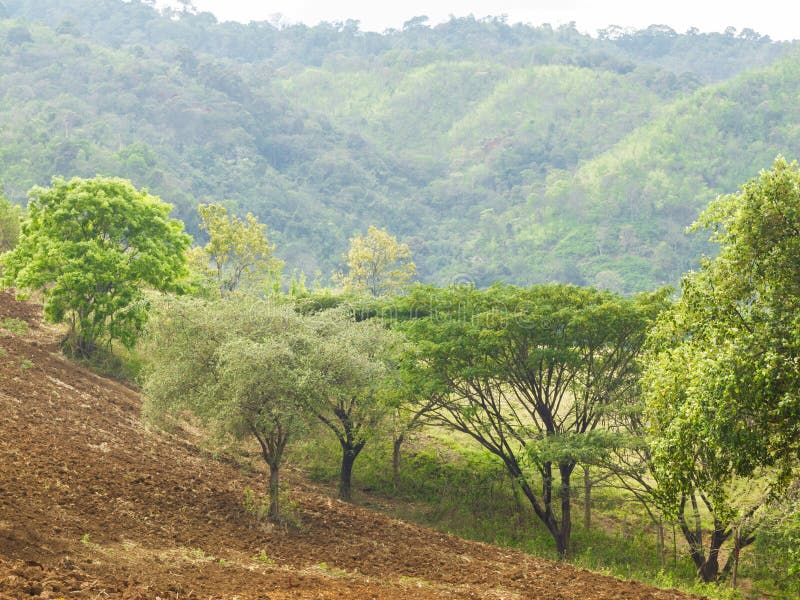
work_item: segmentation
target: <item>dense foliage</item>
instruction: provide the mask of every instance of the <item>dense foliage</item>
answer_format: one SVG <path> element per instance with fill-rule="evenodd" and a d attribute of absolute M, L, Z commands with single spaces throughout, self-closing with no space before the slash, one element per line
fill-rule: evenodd
<path fill-rule="evenodd" d="M 64 348 L 76 356 L 90 356 L 101 345 L 117 340 L 127 347 L 133 346 L 146 320 L 145 289 L 169 290 L 185 272 L 185 253 L 191 239 L 183 232 L 183 223 L 169 217 L 171 207 L 145 192 L 138 191 L 128 181 L 98 177 L 90 180 L 75 178 L 69 181 L 54 179 L 51 188 L 33 188 L 18 246 L 2 257 L 3 271 L 2 283 L 21 290 L 39 290 L 43 294 L 45 315 L 54 323 L 68 323 L 69 329 Z"/>
<path fill-rule="evenodd" d="M 270 469 L 270 516 L 279 518 L 279 472 L 293 441 L 321 444 L 334 458 L 339 498 L 351 500 L 354 462 L 384 439 L 393 447 L 392 491 L 432 489 L 428 480 L 475 487 L 449 496 L 471 503 L 475 524 L 486 516 L 487 492 L 514 503 L 515 535 L 545 538 L 558 556 L 592 552 L 586 546 L 575 549 L 573 507 L 583 502 L 582 542 L 605 533 L 592 524 L 593 492 L 641 507 L 640 538 L 653 527 L 660 569 L 665 570 L 665 527 L 672 526 L 675 571 L 680 547 L 701 580 L 735 582 L 741 556 L 781 554 L 765 568 L 776 590 L 797 593 L 800 168 L 781 159 L 737 193 L 725 194 L 778 154 L 798 155 L 800 69 L 794 44 L 776 44 L 750 30 L 683 34 L 662 26 L 627 32 L 611 25 L 593 39 L 572 27 L 509 25 L 503 18 L 455 19 L 431 28 L 424 17 L 412 18 L 401 31 L 363 33 L 356 22 L 287 27 L 278 23 L 220 24 L 209 14 L 186 8 L 156 11 L 152 2 L 133 0 L 4 0 L 0 2 L 0 198 L 2 281 L 23 289 L 40 289 L 49 319 L 68 322 L 67 351 L 84 356 L 115 340 L 133 347 L 148 317 L 147 288 L 181 288 L 196 296 L 159 300 L 144 350 L 144 392 L 150 417 L 190 412 L 225 440 L 251 440 Z M 175 203 L 177 214 L 198 238 L 184 270 L 189 239 L 170 207 L 126 180 L 53 178 L 51 188 L 33 187 L 27 213 L 18 206 L 28 188 L 53 176 L 123 175 Z M 720 251 L 684 277 L 680 296 L 668 305 L 667 292 L 631 295 L 673 281 L 695 265 L 701 251 Z M 439 458 L 434 436 L 447 436 L 451 454 Z M 284 260 L 293 274 L 287 296 L 281 281 Z M 413 438 L 406 468 L 400 462 L 400 445 Z M 414 276 L 450 286 L 408 285 Z M 331 275 L 343 290 L 320 289 Z M 575 475 L 583 472 L 583 495 L 576 494 Z"/>
<path fill-rule="evenodd" d="M 510 25 L 502 19 L 455 19 L 432 28 L 421 17 L 385 34 L 361 32 L 356 22 L 286 27 L 269 23 L 217 23 L 212 15 L 185 10 L 160 14 L 146 2 L 107 0 L 6 0 L 0 27 L 0 180 L 9 199 L 19 203 L 33 184 L 45 185 L 52 175 L 91 177 L 98 173 L 123 176 L 171 201 L 190 232 L 202 236 L 195 206 L 223 201 L 229 213 L 243 217 L 248 211 L 265 224 L 290 272 L 298 268 L 326 279 L 340 268 L 350 239 L 372 223 L 410 246 L 421 280 L 440 284 L 467 279 L 483 286 L 499 280 L 521 284 L 555 281 L 597 285 L 624 292 L 650 289 L 663 282 L 675 282 L 699 255 L 703 242 L 682 233 L 708 201 L 754 173 L 777 153 L 797 154 L 795 94 L 799 79 L 789 44 L 777 44 L 749 30 L 711 34 L 655 26 L 635 32 L 610 27 L 595 39 L 570 27 Z M 725 161 L 709 158 L 708 148 L 716 148 Z"/>
<path fill-rule="evenodd" d="M 648 361 L 645 381 L 653 427 L 657 435 L 654 457 L 666 504 L 679 505 L 699 489 L 708 497 L 709 509 L 723 521 L 737 514 L 732 483 L 738 478 L 760 476 L 776 493 L 787 487 L 800 458 L 800 408 L 798 388 L 800 290 L 797 273 L 800 256 L 800 168 L 779 158 L 771 169 L 745 184 L 738 193 L 720 197 L 703 213 L 695 226 L 713 230 L 712 240 L 720 246 L 720 256 L 702 261 L 700 269 L 685 276 L 679 301 L 661 319 L 653 334 L 653 351 Z"/>
<path fill-rule="evenodd" d="M 4 252 L 13 249 L 16 245 L 19 239 L 20 221 L 22 211 L 19 206 L 11 203 L 3 197 L 0 190 L 0 252 Z"/>

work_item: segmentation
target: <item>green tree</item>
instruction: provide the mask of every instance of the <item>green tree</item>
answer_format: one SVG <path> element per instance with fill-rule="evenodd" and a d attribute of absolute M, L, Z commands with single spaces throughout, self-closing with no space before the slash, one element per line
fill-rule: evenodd
<path fill-rule="evenodd" d="M 280 519 L 279 474 L 286 445 L 305 427 L 304 409 L 310 376 L 308 359 L 315 352 L 316 344 L 302 320 L 293 310 L 260 300 L 241 298 L 212 302 L 185 298 L 163 301 L 153 318 L 144 341 L 148 363 L 144 377 L 145 412 L 153 421 L 188 410 L 200 417 L 213 434 L 238 440 L 256 438 L 261 449 L 261 455 L 269 469 L 270 518 Z"/>
<path fill-rule="evenodd" d="M 560 556 L 567 556 L 570 550 L 572 490 L 570 480 L 575 467 L 596 451 L 605 414 L 615 399 L 628 394 L 637 381 L 637 363 L 648 325 L 665 303 L 663 293 L 628 300 L 611 293 L 565 285 L 544 285 L 526 289 L 496 285 L 485 292 L 467 287 L 444 289 L 418 288 L 407 299 L 417 316 L 402 326 L 414 348 L 404 362 L 422 379 L 429 379 L 427 395 L 438 394 L 440 401 L 427 418 L 468 435 L 500 459 L 552 536 Z M 537 478 L 542 491 L 536 492 Z"/>
<path fill-rule="evenodd" d="M 6 200 L 0 192 L 0 252 L 9 251 L 15 247 L 19 239 L 20 221 L 22 213 L 22 208 Z"/>
<path fill-rule="evenodd" d="M 138 191 L 127 180 L 98 177 L 93 179 L 53 180 L 52 188 L 33 187 L 18 246 L 2 257 L 4 285 L 14 286 L 19 290 L 40 290 L 44 299 L 45 316 L 52 322 L 69 324 L 69 330 L 64 342 L 65 349 L 75 356 L 90 356 L 104 341 L 110 346 L 113 340 L 119 340 L 128 348 L 134 344 L 146 320 L 145 288 L 170 289 L 185 272 L 185 252 L 190 242 L 180 221 L 169 218 L 170 206 L 144 191 Z"/>
<path fill-rule="evenodd" d="M 350 502 L 352 470 L 356 459 L 370 438 L 375 435 L 391 411 L 390 390 L 392 371 L 390 360 L 398 337 L 377 321 L 353 321 L 341 310 L 331 309 L 308 318 L 319 339 L 313 351 L 313 385 L 318 392 L 309 396 L 308 410 L 337 437 L 342 450 L 342 456 L 337 497 Z"/>
<path fill-rule="evenodd" d="M 367 293 L 377 297 L 399 292 L 415 276 L 415 265 L 410 260 L 411 255 L 408 245 L 400 243 L 385 230 L 370 226 L 366 235 L 352 238 L 349 250 L 343 257 L 348 269 L 347 276 L 341 273 L 336 276 L 336 280 L 342 285 L 346 292 Z"/>
<path fill-rule="evenodd" d="M 241 288 L 263 292 L 265 286 L 272 288 L 280 286 L 280 279 L 283 262 L 274 256 L 275 246 L 269 243 L 266 225 L 262 224 L 249 212 L 243 221 L 235 216 L 231 216 L 221 204 L 202 204 L 197 208 L 201 218 L 200 228 L 208 233 L 209 241 L 202 249 L 196 262 L 200 270 L 213 281 L 222 298 Z"/>
<path fill-rule="evenodd" d="M 721 570 L 721 548 L 731 539 L 734 544 L 733 556 L 737 561 L 739 551 L 754 541 L 760 518 L 756 513 L 767 497 L 759 481 L 750 481 L 746 495 L 742 494 L 742 480 L 725 451 L 714 438 L 718 436 L 737 435 L 737 431 L 717 432 L 715 396 L 737 376 L 738 359 L 729 355 L 727 341 L 719 340 L 718 344 L 701 351 L 691 343 L 670 348 L 668 343 L 656 351 L 659 356 L 646 358 L 647 368 L 643 381 L 648 403 L 649 422 L 652 430 L 647 466 L 652 484 L 652 497 L 665 514 L 676 521 L 689 546 L 689 554 L 696 567 L 699 580 L 708 582 L 715 581 L 728 573 L 736 562 L 730 561 Z M 709 515 L 711 527 L 706 538 L 701 516 L 703 512 Z M 662 335 L 669 316 L 660 321 L 654 335 Z M 748 453 L 748 449 L 743 446 L 737 452 Z M 756 471 L 748 467 L 748 474 L 755 475 Z"/>
<path fill-rule="evenodd" d="M 709 508 L 725 524 L 738 516 L 731 506 L 730 482 L 742 477 L 767 476 L 773 493 L 780 492 L 791 479 L 800 453 L 800 311 L 800 279 L 796 276 L 800 259 L 800 169 L 779 157 L 771 170 L 746 183 L 739 192 L 718 198 L 700 217 L 693 227 L 710 229 L 721 251 L 715 259 L 704 259 L 698 271 L 687 274 L 682 283 L 682 296 L 659 321 L 653 335 L 653 350 L 647 358 L 644 382 L 654 439 L 653 454 L 664 504 L 679 508 L 683 499 L 701 489 L 706 494 Z M 699 571 L 705 580 L 716 576 L 715 564 Z"/>

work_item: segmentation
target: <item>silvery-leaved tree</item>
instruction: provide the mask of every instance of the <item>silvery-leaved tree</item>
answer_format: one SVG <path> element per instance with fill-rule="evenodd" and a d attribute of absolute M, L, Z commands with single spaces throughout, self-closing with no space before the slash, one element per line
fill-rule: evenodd
<path fill-rule="evenodd" d="M 308 395 L 308 411 L 335 435 L 342 449 L 338 494 L 339 499 L 351 500 L 351 482 L 352 470 L 356 459 L 366 444 L 378 431 L 392 411 L 394 406 L 391 392 L 394 374 L 392 358 L 400 341 L 397 335 L 376 320 L 356 321 L 350 318 L 344 310 L 331 309 L 307 318 L 318 340 L 311 361 L 314 393 Z"/>
<path fill-rule="evenodd" d="M 270 519 L 280 519 L 279 476 L 286 445 L 305 428 L 307 397 L 314 393 L 311 357 L 316 353 L 317 343 L 312 331 L 292 309 L 262 300 L 242 297 L 210 302 L 192 298 L 166 299 L 157 306 L 144 339 L 144 353 L 148 358 L 143 377 L 144 412 L 150 419 L 159 422 L 166 415 L 179 415 L 186 410 L 201 419 L 210 434 L 238 441 L 250 439 L 258 440 L 261 456 L 269 468 Z"/>

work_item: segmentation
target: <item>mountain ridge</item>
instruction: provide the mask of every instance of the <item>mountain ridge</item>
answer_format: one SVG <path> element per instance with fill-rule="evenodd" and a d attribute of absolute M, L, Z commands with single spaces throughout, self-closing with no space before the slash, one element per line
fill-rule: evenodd
<path fill-rule="evenodd" d="M 483 287 L 497 280 L 523 284 L 552 281 L 599 285 L 628 293 L 675 282 L 709 247 L 681 236 L 704 203 L 718 193 L 730 192 L 779 154 L 797 155 L 790 96 L 800 76 L 786 66 L 786 80 L 770 79 L 765 91 L 730 88 L 728 102 L 691 107 L 697 93 L 740 80 L 739 73 L 769 73 L 770 65 L 796 63 L 794 44 L 775 43 L 746 29 L 740 34 L 680 34 L 658 25 L 634 33 L 608 30 L 595 39 L 568 27 L 508 25 L 500 19 L 457 19 L 431 28 L 418 21 L 404 30 L 377 34 L 360 32 L 354 22 L 280 28 L 268 23 L 220 24 L 209 13 L 158 13 L 141 1 L 93 0 L 53 1 L 5 0 L 5 20 L 0 20 L 0 179 L 8 198 L 21 203 L 31 185 L 47 185 L 52 176 L 122 175 L 175 205 L 177 214 L 201 243 L 196 205 L 223 201 L 235 213 L 252 212 L 266 224 L 289 271 L 300 269 L 323 283 L 339 267 L 349 239 L 373 224 L 388 229 L 411 247 L 421 280 L 438 284 L 470 280 Z M 687 106 L 697 113 L 692 127 L 723 118 L 748 121 L 741 148 L 713 147 L 733 140 L 709 137 L 705 142 L 711 170 L 725 169 L 725 175 L 691 185 L 682 183 L 688 163 L 702 160 L 694 146 L 669 145 L 676 157 L 652 167 L 647 156 L 625 157 L 625 146 L 650 132 L 682 124 L 675 107 Z M 626 207 L 637 198 L 674 205 L 674 213 L 656 224 Z M 615 177 L 587 175 L 617 155 L 622 163 L 606 167 Z M 776 107 L 753 110 L 745 96 L 752 92 Z M 770 130 L 785 122 L 776 136 Z"/>

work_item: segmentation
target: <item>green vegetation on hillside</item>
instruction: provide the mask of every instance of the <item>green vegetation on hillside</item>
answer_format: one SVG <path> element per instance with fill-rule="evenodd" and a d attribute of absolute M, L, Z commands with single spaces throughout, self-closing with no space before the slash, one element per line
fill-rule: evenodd
<path fill-rule="evenodd" d="M 449 485 L 439 517 L 461 532 L 668 583 L 688 578 L 727 584 L 748 577 L 755 589 L 791 596 L 799 590 L 797 307 L 798 167 L 783 160 L 727 197 L 778 155 L 800 156 L 800 69 L 795 44 L 776 44 L 752 31 L 679 34 L 661 25 L 634 32 L 610 26 L 593 39 L 572 27 L 510 25 L 500 18 L 455 19 L 432 28 L 420 17 L 384 34 L 360 32 L 357 22 L 284 27 L 269 23 L 226 24 L 190 9 L 160 13 L 144 0 L 3 0 L 0 7 L 0 180 L 0 220 L 3 282 L 25 290 L 40 290 L 49 320 L 68 324 L 67 351 L 92 358 L 119 339 L 140 363 L 150 414 L 194 412 L 212 440 L 256 441 L 269 470 L 270 517 L 279 518 L 278 478 L 284 453 L 338 447 L 335 461 L 307 458 L 309 471 L 336 472 L 339 498 L 351 500 L 353 474 L 397 498 L 427 503 Z M 651 290 L 677 282 L 686 271 L 679 299 Z M 154 319 L 144 346 L 135 346 L 148 317 Z M 715 231 L 710 244 L 698 231 L 701 225 Z M 169 289 L 196 297 L 160 298 Z M 333 273 L 342 290 L 325 289 Z M 196 238 L 193 249 L 179 219 Z M 18 207 L 31 189 L 27 212 Z M 614 537 L 615 526 L 635 533 Z"/>
<path fill-rule="evenodd" d="M 483 287 L 497 280 L 521 284 L 556 281 L 597 285 L 627 293 L 676 281 L 706 247 L 683 233 L 709 199 L 732 188 L 778 154 L 795 156 L 797 120 L 792 101 L 798 78 L 792 45 L 775 43 L 751 30 L 679 34 L 661 25 L 634 32 L 610 27 L 593 39 L 570 27 L 512 25 L 499 18 L 460 18 L 431 28 L 422 17 L 384 34 L 361 32 L 356 22 L 284 27 L 269 23 L 217 23 L 211 14 L 171 10 L 161 15 L 145 1 L 87 0 L 5 0 L 0 20 L 0 181 L 8 199 L 21 204 L 29 187 L 47 184 L 52 176 L 121 176 L 171 202 L 190 233 L 202 238 L 195 206 L 221 202 L 233 216 L 250 212 L 267 227 L 289 272 L 299 269 L 326 279 L 339 268 L 349 239 L 371 224 L 388 229 L 413 251 L 420 280 L 440 284 L 468 279 Z"/>
<path fill-rule="evenodd" d="M 408 251 L 386 232 L 373 228 L 353 242 L 350 268 L 375 255 L 390 288 L 364 286 L 341 293 L 306 289 L 296 280 L 290 295 L 266 285 L 239 285 L 239 274 L 271 272 L 272 249 L 256 219 L 230 220 L 220 205 L 199 207 L 211 242 L 190 250 L 180 222 L 167 217 L 170 207 L 121 179 L 54 179 L 52 189 L 34 188 L 17 247 L 2 255 L 5 283 L 42 291 L 48 320 L 68 323 L 68 351 L 91 358 L 103 343 L 117 338 L 132 352 L 142 326 L 150 319 L 148 334 L 138 348 L 147 413 L 151 417 L 195 415 L 209 443 L 221 449 L 249 439 L 269 468 L 269 518 L 280 520 L 279 474 L 285 452 L 325 447 L 326 439 L 340 447 L 338 497 L 352 502 L 355 460 L 370 448 L 364 471 L 382 488 L 401 498 L 429 501 L 431 485 L 464 486 L 462 493 L 446 495 L 452 510 L 472 514 L 472 525 L 452 519 L 466 534 L 541 551 L 546 537 L 556 556 L 675 586 L 691 566 L 700 584 L 737 586 L 741 577 L 759 589 L 790 595 L 797 589 L 798 422 L 798 219 L 800 212 L 800 166 L 778 158 L 771 170 L 711 203 L 694 227 L 710 228 L 721 253 L 684 277 L 681 297 L 670 300 L 668 290 L 629 297 L 611 291 L 558 283 L 524 287 L 498 283 L 484 290 L 471 285 L 430 286 L 393 280 L 388 258 L 408 260 Z M 193 254 L 198 272 L 177 286 L 187 253 Z M 390 484 L 387 451 L 383 460 L 384 479 L 374 476 L 381 448 L 392 448 Z M 631 540 L 608 534 L 617 525 L 636 533 Z M 203 284 L 204 271 L 236 285 Z M 503 514 L 517 519 L 515 528 L 496 524 Z M 244 510 L 260 514 L 252 493 Z M 583 528 L 576 527 L 575 507 L 583 508 Z M 433 457 L 443 443 L 450 444 L 443 459 Z M 668 563 L 668 528 L 672 528 L 671 567 Z M 702 588 L 729 597 L 720 587 Z M 163 295 L 173 289 L 189 297 Z M 304 467 L 314 476 L 314 460 Z M 632 559 L 633 548 L 646 555 Z"/>

